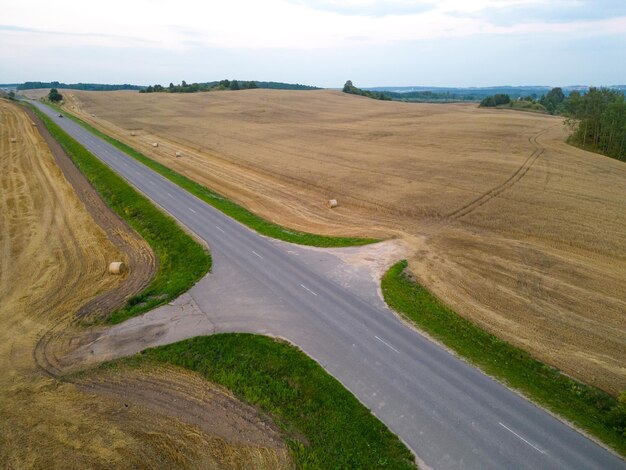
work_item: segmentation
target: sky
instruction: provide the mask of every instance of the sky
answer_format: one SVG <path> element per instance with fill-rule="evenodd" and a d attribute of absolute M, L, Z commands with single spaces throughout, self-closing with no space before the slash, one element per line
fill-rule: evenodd
<path fill-rule="evenodd" d="M 613 85 L 626 83 L 626 0 L 287 0 L 185 1 L 180 3 L 169 0 L 109 0 L 102 2 L 67 0 L 0 0 L 0 83 L 39 81 L 151 84 L 187 83 L 227 79 L 277 81 L 340 88 L 349 78 L 358 87 L 386 86 Z"/>

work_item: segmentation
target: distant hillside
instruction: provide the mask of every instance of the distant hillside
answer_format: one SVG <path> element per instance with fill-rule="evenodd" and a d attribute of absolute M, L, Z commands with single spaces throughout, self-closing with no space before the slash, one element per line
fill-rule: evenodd
<path fill-rule="evenodd" d="M 486 97 L 501 94 L 506 94 L 512 99 L 527 97 L 539 98 L 549 92 L 553 88 L 548 86 L 504 86 L 482 87 L 438 87 L 413 86 L 409 87 L 378 87 L 364 88 L 364 90 L 384 93 L 396 100 L 421 101 L 468 100 L 475 101 L 479 101 Z M 574 91 L 584 92 L 588 90 L 590 86 L 582 85 L 560 87 L 567 96 Z M 626 92 L 626 85 L 614 85 L 606 88 L 617 90 L 622 92 Z"/>
<path fill-rule="evenodd" d="M 52 82 L 26 82 L 21 84 L 17 84 L 17 90 L 42 89 L 48 88 L 67 89 L 71 89 L 91 91 L 103 91 L 126 90 L 140 90 L 144 88 L 143 86 L 126 84 L 106 84 L 84 83 L 67 84 L 54 81 Z"/>
<path fill-rule="evenodd" d="M 385 87 L 362 89 L 355 86 L 349 79 L 343 87 L 344 93 L 354 94 L 380 100 L 406 101 L 413 102 L 439 102 L 480 101 L 481 97 L 477 95 L 467 95 L 455 93 L 441 89 L 441 91 L 405 91 L 401 92 L 389 90 Z"/>

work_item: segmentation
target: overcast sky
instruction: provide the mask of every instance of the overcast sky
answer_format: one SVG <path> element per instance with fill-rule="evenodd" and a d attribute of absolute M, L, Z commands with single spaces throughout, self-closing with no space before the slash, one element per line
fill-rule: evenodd
<path fill-rule="evenodd" d="M 349 78 L 359 87 L 415 85 L 442 86 L 621 84 L 626 83 L 626 0 L 388 0 L 237 0 L 233 1 L 111 0 L 96 2 L 68 0 L 0 0 L 0 83 L 47 81 L 150 84 L 207 81 L 228 78 L 295 82 L 326 87 L 340 87 Z"/>

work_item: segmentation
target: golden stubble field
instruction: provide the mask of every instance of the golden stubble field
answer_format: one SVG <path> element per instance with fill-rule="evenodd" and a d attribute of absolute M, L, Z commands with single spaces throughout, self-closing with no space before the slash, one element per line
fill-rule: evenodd
<path fill-rule="evenodd" d="M 72 332 L 74 313 L 89 300 L 119 286 L 126 279 L 106 274 L 109 261 L 125 258 L 91 216 L 61 172 L 45 142 L 24 111 L 17 106 L 0 100 L 0 461 L 4 468 L 246 468 L 251 463 L 259 468 L 283 468 L 290 465 L 288 454 L 279 436 L 269 427 L 256 426 L 257 412 L 193 374 L 169 368 L 156 368 L 92 372 L 71 381 L 60 380 L 38 367 L 36 345 L 48 332 Z"/>
<path fill-rule="evenodd" d="M 571 375 L 614 393 L 626 386 L 626 164 L 565 145 L 566 132 L 560 118 L 514 111 L 478 109 L 474 104 L 409 104 L 377 101 L 333 91 L 282 91 L 256 90 L 191 94 L 141 94 L 134 92 L 65 92 L 67 108 L 101 129 L 159 161 L 241 203 L 265 217 L 292 228 L 324 234 L 403 237 L 411 247 L 409 266 L 419 280 L 461 315 Z M 337 197 L 340 207 L 331 211 L 323 206 L 328 197 Z"/>

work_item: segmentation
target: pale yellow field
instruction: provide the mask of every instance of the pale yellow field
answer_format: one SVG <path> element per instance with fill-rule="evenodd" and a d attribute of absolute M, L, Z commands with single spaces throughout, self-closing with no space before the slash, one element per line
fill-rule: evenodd
<path fill-rule="evenodd" d="M 259 468 L 281 468 L 290 464 L 286 449 L 272 428 L 256 426 L 257 413 L 193 374 L 167 369 L 152 371 L 136 370 L 89 374 L 79 381 L 68 382 L 57 378 L 41 367 L 40 352 L 36 346 L 44 335 L 71 330 L 74 313 L 89 300 L 120 285 L 126 279 L 106 274 L 108 262 L 125 257 L 95 222 L 59 169 L 44 141 L 24 111 L 14 104 L 0 101 L 0 458 L 3 468 L 215 468 L 219 467 L 246 468 L 251 462 Z M 192 409 L 196 418 L 219 423 L 209 430 L 189 418 Z"/>
<path fill-rule="evenodd" d="M 324 234 L 404 237 L 413 248 L 409 265 L 418 279 L 461 315 L 573 376 L 611 392 L 626 389 L 626 164 L 574 148 L 563 143 L 567 135 L 560 118 L 505 110 L 480 110 L 473 104 L 409 104 L 377 101 L 333 91 L 280 91 L 256 90 L 194 94 L 141 94 L 134 92 L 65 92 L 68 109 L 153 158 L 247 206 L 255 212 L 289 227 Z M 331 211 L 323 206 L 328 197 L 338 198 L 340 207 Z"/>

